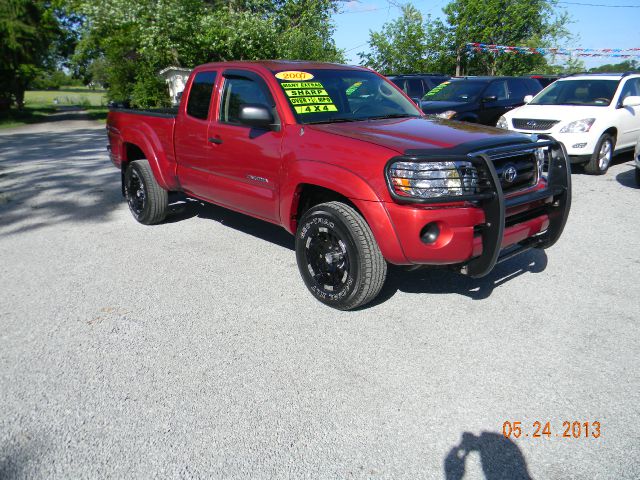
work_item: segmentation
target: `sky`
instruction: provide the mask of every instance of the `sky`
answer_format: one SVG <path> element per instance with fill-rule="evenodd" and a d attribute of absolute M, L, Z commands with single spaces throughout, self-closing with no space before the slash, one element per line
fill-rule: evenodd
<path fill-rule="evenodd" d="M 570 43 L 557 46 L 573 48 L 640 48 L 640 0 L 568 0 L 558 5 L 569 13 L 572 23 L 567 26 L 574 38 Z M 345 49 L 348 63 L 359 64 L 360 60 L 357 53 L 369 50 L 367 44 L 370 30 L 379 31 L 385 22 L 391 21 L 400 15 L 400 9 L 385 0 L 358 0 L 345 2 L 339 13 L 334 16 L 336 28 L 334 37 L 338 48 Z M 424 17 L 430 13 L 433 18 L 442 17 L 442 9 L 450 0 L 416 0 L 411 3 L 422 12 Z M 592 58 L 582 57 L 587 69 L 606 64 L 617 63 L 627 59 L 621 58 Z M 484 39 L 469 39 L 470 42 L 482 42 Z M 584 5 L 585 4 L 608 5 L 605 7 Z M 612 6 L 628 6 L 632 8 L 621 8 Z M 398 5 L 403 2 L 393 1 Z M 574 5 L 581 2 L 583 5 Z M 634 58 L 640 61 L 640 57 Z"/>

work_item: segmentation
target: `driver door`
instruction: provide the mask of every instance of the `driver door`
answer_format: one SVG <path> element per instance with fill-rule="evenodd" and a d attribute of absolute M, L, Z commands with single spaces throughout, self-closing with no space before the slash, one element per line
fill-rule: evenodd
<path fill-rule="evenodd" d="M 479 113 L 479 123 L 487 125 L 495 126 L 496 123 L 499 117 L 509 109 L 508 91 L 505 79 L 492 81 L 482 94 L 480 99 L 481 103 L 481 107 Z M 485 101 L 485 99 L 489 97 L 497 97 L 493 100 Z"/>
<path fill-rule="evenodd" d="M 215 161 L 211 166 L 211 172 L 214 177 L 212 188 L 216 203 L 273 222 L 279 221 L 278 195 L 279 191 L 279 174 L 281 162 L 281 146 L 283 134 L 279 126 L 278 114 L 274 99 L 266 83 L 257 73 L 243 70 L 225 70 L 223 74 L 223 82 L 216 117 L 209 125 L 208 138 L 214 152 Z M 243 125 L 238 118 L 241 104 L 262 104 L 271 108 L 276 124 L 270 129 L 261 129 Z"/>

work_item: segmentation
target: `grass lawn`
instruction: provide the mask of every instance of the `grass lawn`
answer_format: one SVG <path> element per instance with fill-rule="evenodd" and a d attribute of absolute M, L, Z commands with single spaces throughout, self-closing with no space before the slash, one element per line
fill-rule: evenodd
<path fill-rule="evenodd" d="M 7 112 L 0 112 L 0 128 L 8 128 L 27 124 L 44 122 L 48 121 L 48 115 L 57 111 L 61 107 L 75 106 L 80 107 L 88 112 L 90 118 L 97 120 L 105 120 L 108 111 L 107 107 L 106 92 L 102 90 L 93 90 L 87 87 L 63 87 L 59 90 L 31 91 L 25 92 L 25 107 L 21 112 L 13 108 Z"/>

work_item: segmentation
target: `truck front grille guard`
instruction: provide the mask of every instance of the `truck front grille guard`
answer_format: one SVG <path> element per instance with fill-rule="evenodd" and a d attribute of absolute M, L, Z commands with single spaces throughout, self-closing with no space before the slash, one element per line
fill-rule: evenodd
<path fill-rule="evenodd" d="M 571 202 L 571 172 L 567 154 L 564 145 L 548 137 L 534 144 L 513 145 L 470 152 L 464 159 L 474 164 L 484 180 L 475 193 L 426 199 L 401 196 L 394 191 L 389 169 L 391 165 L 400 159 L 394 158 L 387 164 L 386 173 L 387 181 L 392 197 L 402 203 L 416 203 L 424 205 L 463 202 L 473 202 L 483 209 L 485 216 L 485 222 L 480 230 L 483 249 L 481 255 L 472 259 L 461 267 L 461 273 L 475 278 L 487 275 L 497 263 L 511 258 L 532 248 L 548 248 L 556 242 L 562 233 L 569 213 Z M 506 198 L 497 172 L 492 159 L 535 149 L 536 148 L 549 148 L 547 170 L 547 184 L 545 188 L 526 193 L 517 194 Z M 547 199 L 551 197 L 552 201 L 546 207 L 546 212 L 549 218 L 549 226 L 544 232 L 525 240 L 501 256 L 501 247 L 505 226 L 505 212 L 509 208 Z M 403 157 L 405 161 L 423 162 L 463 160 L 460 156 L 454 157 L 446 157 L 438 156 L 437 158 L 411 157 Z"/>

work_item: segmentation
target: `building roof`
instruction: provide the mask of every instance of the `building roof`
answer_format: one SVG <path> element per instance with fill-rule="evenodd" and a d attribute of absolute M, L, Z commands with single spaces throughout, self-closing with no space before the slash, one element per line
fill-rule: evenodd
<path fill-rule="evenodd" d="M 164 76 L 166 73 L 171 72 L 171 73 L 176 72 L 190 73 L 193 69 L 186 68 L 182 67 L 171 66 L 163 69 L 159 72 L 159 75 Z"/>

